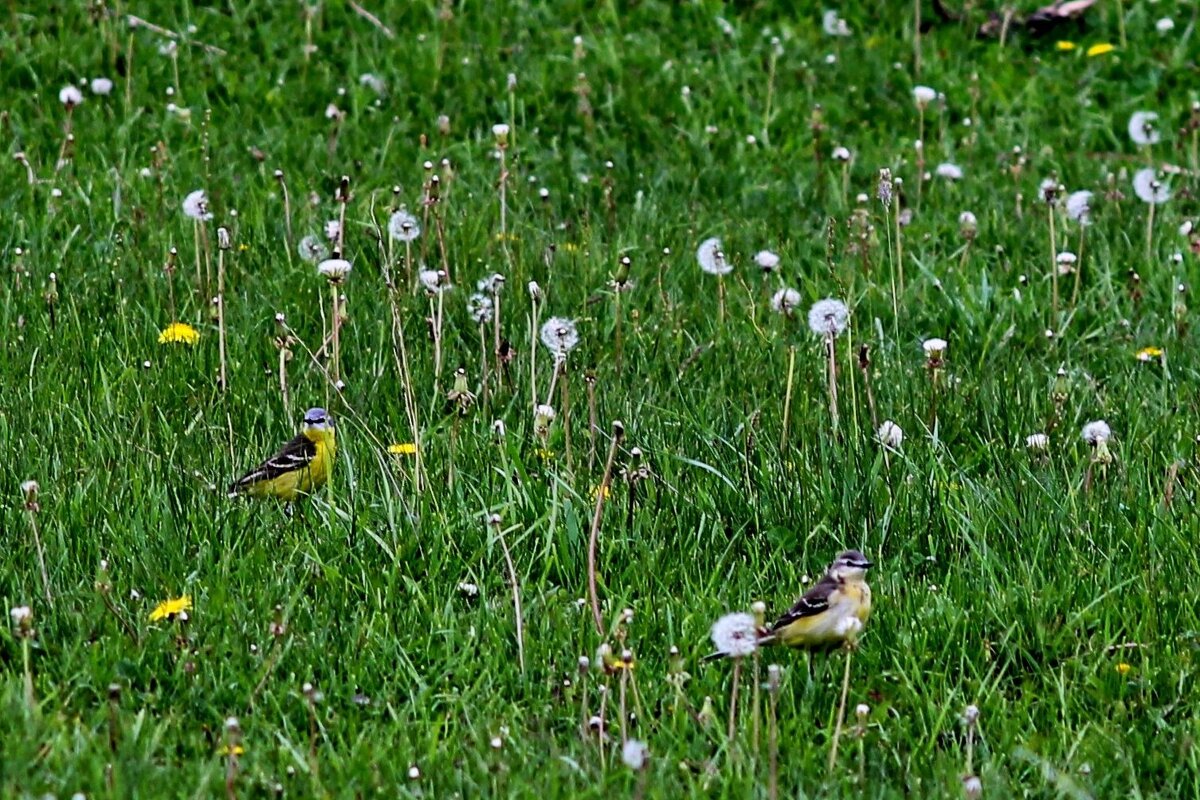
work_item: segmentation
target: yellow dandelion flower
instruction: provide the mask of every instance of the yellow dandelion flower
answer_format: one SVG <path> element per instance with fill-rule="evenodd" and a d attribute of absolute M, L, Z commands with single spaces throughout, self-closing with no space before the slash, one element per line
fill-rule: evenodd
<path fill-rule="evenodd" d="M 178 598 L 169 599 L 160 603 L 151 613 L 149 618 L 151 622 L 154 622 L 175 617 L 184 612 L 192 608 L 192 603 L 189 595 L 184 595 Z"/>
<path fill-rule="evenodd" d="M 250 246 L 245 243 L 239 243 L 238 248 L 239 252 L 245 252 L 249 250 Z"/>
<path fill-rule="evenodd" d="M 556 454 L 552 451 L 545 448 L 538 448 L 536 452 L 537 456 L 544 462 L 552 460 Z"/>
<path fill-rule="evenodd" d="M 580 246 L 573 242 L 566 242 L 561 245 L 562 252 L 573 253 L 580 251 Z"/>
<path fill-rule="evenodd" d="M 1119 662 L 1115 667 L 1116 671 L 1122 676 L 1127 675 L 1132 669 L 1131 665 L 1125 662 Z"/>
<path fill-rule="evenodd" d="M 1076 50 L 1077 46 L 1074 42 L 1065 40 L 1056 41 L 1056 49 L 1059 51 L 1069 51 Z"/>
<path fill-rule="evenodd" d="M 413 443 L 394 443 L 388 446 L 388 453 L 395 455 L 415 455 L 417 452 L 417 446 Z"/>
<path fill-rule="evenodd" d="M 1138 361 L 1145 362 L 1155 361 L 1161 359 L 1165 352 L 1161 348 L 1153 346 L 1148 346 L 1138 351 L 1135 355 Z"/>
<path fill-rule="evenodd" d="M 602 486 L 598 485 L 592 487 L 589 491 L 589 496 L 592 501 L 595 501 L 601 493 L 602 488 L 605 501 L 611 498 L 612 492 L 611 486 Z"/>
<path fill-rule="evenodd" d="M 196 329 L 187 323 L 175 322 L 171 322 L 160 334 L 158 338 L 158 344 L 170 344 L 181 343 L 189 346 L 193 346 L 198 342 L 200 335 Z"/>
<path fill-rule="evenodd" d="M 242 745 L 238 744 L 234 744 L 231 749 L 228 745 L 221 745 L 217 750 L 217 755 L 222 757 L 231 755 L 238 756 L 243 755 L 245 751 Z"/>
<path fill-rule="evenodd" d="M 1109 43 L 1099 43 L 1089 47 L 1086 52 L 1087 57 L 1097 57 L 1112 52 L 1116 49 L 1115 46 Z"/>
<path fill-rule="evenodd" d="M 515 242 L 519 241 L 518 237 L 512 233 L 507 233 L 502 232 L 495 234 L 496 241 L 503 242 L 507 241 L 510 242 Z"/>

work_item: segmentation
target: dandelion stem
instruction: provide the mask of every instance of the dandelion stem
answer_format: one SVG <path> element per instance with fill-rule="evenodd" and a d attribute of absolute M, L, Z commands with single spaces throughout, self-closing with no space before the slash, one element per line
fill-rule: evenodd
<path fill-rule="evenodd" d="M 769 760 L 768 787 L 768 800 L 778 800 L 778 756 L 777 691 L 771 691 L 768 706 L 768 756 Z"/>
<path fill-rule="evenodd" d="M 844 722 L 845 708 L 847 700 L 851 667 L 851 658 L 853 650 L 849 646 L 846 650 L 846 659 L 840 701 L 837 714 L 835 727 L 828 764 L 828 770 L 832 772 L 836 763 L 839 742 Z"/>
<path fill-rule="evenodd" d="M 922 0 L 914 0 L 914 76 L 919 78 L 921 73 L 922 61 L 921 34 Z"/>
<path fill-rule="evenodd" d="M 1080 235 L 1077 262 L 1075 272 L 1074 285 L 1072 293 L 1071 304 L 1073 309 L 1076 305 L 1081 286 L 1081 277 L 1083 268 L 1086 234 L 1086 227 L 1081 222 L 1080 227 Z"/>
<path fill-rule="evenodd" d="M 336 389 L 340 379 L 340 317 L 338 284 L 330 281 L 331 297 L 332 325 L 332 376 Z"/>
<path fill-rule="evenodd" d="M 36 705 L 31 660 L 31 646 L 30 641 L 32 633 L 27 631 L 22 633 L 22 649 L 25 703 L 28 711 L 32 713 L 36 712 Z"/>
<path fill-rule="evenodd" d="M 837 381 L 836 356 L 836 346 L 834 336 L 830 333 L 826 338 L 825 342 L 828 359 L 828 385 L 832 426 L 836 430 L 839 424 Z"/>
<path fill-rule="evenodd" d="M 727 741 L 732 754 L 734 737 L 736 730 L 736 725 L 737 705 L 741 672 L 741 658 L 733 658 L 733 670 L 727 734 Z"/>
<path fill-rule="evenodd" d="M 493 525 L 504 556 L 513 598 L 519 666 L 523 675 L 525 671 L 525 665 L 523 641 L 523 619 L 520 595 L 520 587 L 515 566 L 501 527 L 499 517 L 495 516 L 493 520 Z"/>
<path fill-rule="evenodd" d="M 48 605 L 54 605 L 44 555 L 37 519 L 36 504 L 27 503 L 27 515 L 37 554 L 39 567 L 45 596 Z"/>
<path fill-rule="evenodd" d="M 531 408 L 537 407 L 536 372 L 536 366 L 538 315 L 539 315 L 537 297 L 531 294 L 530 339 L 529 361 L 530 375 Z"/>
<path fill-rule="evenodd" d="M 627 687 L 630 664 L 625 664 L 621 670 L 619 681 L 619 707 L 620 727 L 622 746 L 624 746 L 628 740 L 626 705 Z"/>
<path fill-rule="evenodd" d="M 612 427 L 612 436 L 603 476 L 599 488 L 596 493 L 596 502 L 590 531 L 588 551 L 588 587 L 594 622 L 599 635 L 604 637 L 604 629 L 597 588 L 597 573 L 596 554 L 600 525 L 604 503 L 610 486 L 617 448 L 624 435 L 624 424 L 619 421 L 614 421 Z"/>
<path fill-rule="evenodd" d="M 1152 251 L 1153 231 L 1156 203 L 1150 203 L 1149 208 L 1146 232 L 1145 257 L 1145 262 L 1148 267 L 1152 265 Z"/>
<path fill-rule="evenodd" d="M 769 144 L 769 131 L 776 76 L 778 55 L 776 47 L 772 46 L 768 62 L 768 68 L 767 83 L 762 126 L 762 138 L 764 144 Z"/>
<path fill-rule="evenodd" d="M 789 358 L 786 385 L 782 427 L 780 442 L 780 449 L 784 450 L 788 438 L 790 415 L 793 387 L 794 371 L 796 351 L 795 344 L 789 347 Z"/>
<path fill-rule="evenodd" d="M 219 389 L 224 393 L 227 389 L 227 368 L 226 345 L 225 310 L 224 298 L 225 284 L 224 249 L 218 249 L 218 262 L 217 279 L 218 285 L 217 302 L 219 345 Z"/>
<path fill-rule="evenodd" d="M 1053 203 L 1048 203 L 1048 222 L 1050 249 L 1050 256 L 1052 283 L 1052 329 L 1056 329 L 1058 324 L 1059 299 L 1058 284 L 1058 275 L 1057 250 L 1055 228 L 1055 211 Z"/>

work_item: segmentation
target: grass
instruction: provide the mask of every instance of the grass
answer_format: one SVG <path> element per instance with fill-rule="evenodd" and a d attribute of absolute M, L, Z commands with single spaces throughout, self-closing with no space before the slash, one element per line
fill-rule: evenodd
<path fill-rule="evenodd" d="M 1194 797 L 1200 790 L 1197 748 L 1197 355 L 1192 341 L 1197 255 L 1176 229 L 1196 214 L 1195 11 L 1185 3 L 1125 4 L 1128 48 L 1089 58 L 1088 45 L 1118 41 L 1117 7 L 1100 4 L 1064 33 L 1076 50 L 1016 34 L 1003 48 L 953 24 L 923 34 L 921 76 L 912 75 L 911 8 L 846 7 L 850 39 L 825 37 L 816 6 L 794 15 L 766 4 L 370 3 L 393 39 L 342 2 L 327 2 L 308 25 L 298 6 L 146 3 L 139 17 L 184 36 L 174 56 L 158 52 L 164 36 L 126 24 L 120 3 L 93 17 L 81 6 L 8 8 L 0 42 L 3 130 L 0 442 L 1 601 L 33 609 L 28 637 L 16 622 L 0 631 L 0 794 L 97 797 L 300 796 L 768 797 L 767 729 L 744 682 L 734 739 L 726 737 L 731 666 L 700 663 L 714 619 L 762 600 L 783 612 L 841 548 L 857 546 L 874 559 L 875 613 L 852 660 L 847 726 L 834 770 L 826 770 L 845 657 L 765 651 L 757 668 L 779 663 L 780 796 L 955 796 L 973 772 L 989 797 Z M 305 408 L 316 404 L 337 416 L 340 451 L 332 485 L 287 517 L 277 504 L 228 501 L 223 487 L 293 434 Z M 402 244 L 390 251 L 419 430 L 411 430 L 385 285 L 387 215 L 400 203 L 423 219 L 411 267 L 443 264 L 437 228 L 421 204 L 431 174 L 438 174 L 447 271 L 442 376 L 435 376 L 429 300 L 409 290 Z M 1061 280 L 1061 319 L 1052 318 L 1047 215 L 1037 188 L 1051 174 L 1067 188 L 1095 191 L 1078 299 Z M 576 319 L 581 337 L 552 400 L 558 415 L 542 440 L 530 408 L 530 280 L 546 292 L 538 315 Z M 338 216 L 341 176 L 349 177 L 340 394 L 326 376 L 331 290 L 296 245 Z M 196 279 L 196 235 L 180 204 L 202 187 L 215 218 L 205 225 L 215 281 L 217 225 L 229 228 L 225 307 L 228 384 L 222 391 L 216 314 Z M 831 428 L 822 344 L 803 324 L 808 304 L 832 295 L 852 306 L 849 332 L 837 340 L 840 422 Z M 613 421 L 625 423 L 599 535 L 598 592 L 611 635 L 598 637 L 587 602 L 587 542 Z M 502 273 L 501 331 L 515 355 L 503 375 L 465 308 L 476 281 Z M 1148 163 L 1180 166 L 1145 247 L 1148 207 L 1133 195 L 1131 173 Z M 966 176 L 916 185 L 916 83 L 946 94 L 925 112 L 926 168 L 952 160 Z M 903 178 L 902 287 L 896 286 L 895 219 L 874 199 L 879 168 Z M 720 320 L 717 281 L 697 268 L 695 248 L 718 235 L 732 264 Z M 879 448 L 856 352 L 865 343 L 876 414 L 906 431 L 899 453 Z M 104 75 L 116 86 L 73 109 L 66 159 L 61 86 Z M 1125 124 L 1134 110 L 1158 111 L 1164 139 L 1147 152 L 1128 141 Z M 1114 462 L 1101 471 L 1078 430 L 1093 418 L 1112 425 Z M 632 672 L 578 671 L 603 642 L 636 656 Z M 500 229 L 495 124 L 508 123 L 505 238 Z M 525 668 L 521 669 L 502 535 L 519 576 Z M 936 335 L 950 342 L 935 390 L 920 342 Z M 639 774 L 621 764 L 622 726 L 650 750 Z M 793 320 L 771 312 L 769 295 L 786 284 L 804 298 Z M 196 345 L 157 343 L 173 316 L 200 331 Z M 580 734 L 581 713 L 605 706 L 608 743 Z M 190 596 L 188 619 L 149 620 L 161 600 Z M 1058 211 L 1059 249 L 1079 250 L 1080 227 Z M 461 412 L 446 399 L 461 365 L 473 400 Z M 544 400 L 553 359 L 540 344 L 532 369 Z M 788 435 L 780 445 L 790 348 L 796 353 Z M 751 257 L 765 247 L 782 255 L 779 274 L 762 275 Z M 419 439 L 426 481 L 415 480 L 416 458 L 386 450 Z M 968 768 L 965 706 L 981 709 Z M 599 434 L 588 436 L 588 379 L 593 378 Z M 852 150 L 845 197 L 834 146 Z M 279 347 L 286 339 L 288 402 L 279 391 Z M 1026 435 L 1049 433 L 1046 455 L 1025 451 Z M 965 210 L 979 220 L 973 243 L 959 232 Z M 1161 362 L 1134 359 L 1149 344 L 1166 350 Z M 358 79 L 368 71 L 387 82 L 382 95 Z M 32 513 L 19 486 L 41 485 Z M 631 482 L 638 447 L 648 476 Z M 230 759 L 231 716 L 243 753 Z"/>

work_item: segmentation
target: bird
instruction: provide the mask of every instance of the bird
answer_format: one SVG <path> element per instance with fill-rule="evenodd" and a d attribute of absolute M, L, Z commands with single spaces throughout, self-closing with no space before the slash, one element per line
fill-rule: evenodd
<path fill-rule="evenodd" d="M 322 486 L 327 481 L 336 456 L 336 446 L 333 420 L 323 408 L 315 407 L 305 411 L 302 431 L 272 456 L 231 484 L 228 490 L 229 497 L 245 495 L 257 498 L 273 497 L 290 503 Z"/>
<path fill-rule="evenodd" d="M 866 571 L 874 565 L 859 550 L 845 550 L 837 556 L 820 579 L 784 614 L 768 627 L 761 625 L 761 621 L 745 632 L 746 637 L 755 636 L 755 646 L 760 647 L 778 644 L 793 648 L 815 651 L 833 649 L 852 640 L 867 622 L 871 612 L 871 591 L 865 580 Z M 705 657 L 705 661 L 728 657 L 728 653 L 718 652 Z"/>
<path fill-rule="evenodd" d="M 874 565 L 859 550 L 846 550 L 837 556 L 821 579 L 813 586 L 783 615 L 776 620 L 759 640 L 760 645 L 780 643 L 788 647 L 815 650 L 829 649 L 843 644 L 860 630 L 870 618 L 872 600 L 870 588 L 865 580 L 866 571 Z"/>

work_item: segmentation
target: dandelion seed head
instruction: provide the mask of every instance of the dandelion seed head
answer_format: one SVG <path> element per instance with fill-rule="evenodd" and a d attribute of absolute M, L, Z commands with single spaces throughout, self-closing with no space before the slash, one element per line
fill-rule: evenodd
<path fill-rule="evenodd" d="M 978 800 L 982 794 L 982 784 L 979 777 L 972 775 L 964 778 L 962 783 L 964 795 L 969 800 Z"/>
<path fill-rule="evenodd" d="M 720 238 L 715 237 L 704 240 L 697 249 L 697 261 L 704 272 L 718 276 L 727 274 L 732 271 L 732 265 L 728 262 L 722 249 L 722 244 Z"/>
<path fill-rule="evenodd" d="M 211 220 L 213 216 L 209 209 L 209 203 L 207 195 L 203 189 L 199 189 L 188 194 L 184 199 L 182 203 L 182 209 L 185 215 L 190 218 L 195 220 L 204 221 Z"/>
<path fill-rule="evenodd" d="M 753 614 L 739 612 L 724 615 L 713 624 L 710 633 L 712 641 L 718 652 L 726 656 L 737 658 L 749 656 L 757 649 L 758 632 Z"/>
<path fill-rule="evenodd" d="M 1111 437 L 1112 433 L 1109 425 L 1104 420 L 1097 420 L 1086 423 L 1081 430 L 1081 438 L 1089 445 L 1094 447 L 1107 442 Z"/>
<path fill-rule="evenodd" d="M 83 102 L 83 95 L 79 88 L 73 85 L 65 85 L 59 92 L 58 96 L 60 103 L 69 109 L 79 105 Z"/>
<path fill-rule="evenodd" d="M 1049 438 L 1047 434 L 1043 433 L 1035 433 L 1026 437 L 1025 441 L 1025 445 L 1027 449 L 1035 451 L 1044 451 L 1048 449 L 1049 445 Z"/>
<path fill-rule="evenodd" d="M 755 254 L 754 259 L 755 263 L 765 272 L 771 272 L 777 269 L 781 260 L 779 255 L 769 250 L 760 250 Z"/>
<path fill-rule="evenodd" d="M 1091 205 L 1094 194 L 1090 191 L 1080 190 L 1069 194 L 1066 200 L 1066 210 L 1069 218 L 1081 225 L 1089 225 L 1091 221 Z"/>
<path fill-rule="evenodd" d="M 1160 142 L 1161 136 L 1157 128 L 1157 124 L 1159 117 L 1158 113 L 1146 111 L 1137 111 L 1132 114 L 1128 122 L 1128 133 L 1132 141 L 1139 146 L 1148 146 Z"/>
<path fill-rule="evenodd" d="M 836 10 L 825 10 L 822 16 L 822 29 L 826 35 L 836 37 L 847 37 L 851 35 L 851 30 L 845 20 L 841 18 Z"/>
<path fill-rule="evenodd" d="M 1135 194 L 1144 202 L 1152 205 L 1164 203 L 1171 198 L 1171 190 L 1161 182 L 1157 174 L 1153 169 L 1145 168 L 1135 173 L 1132 181 Z"/>
<path fill-rule="evenodd" d="M 941 356 L 948 347 L 947 341 L 941 338 L 931 338 L 923 341 L 922 346 L 925 355 L 930 358 L 937 358 Z"/>
<path fill-rule="evenodd" d="M 831 298 L 825 298 L 814 303 L 811 307 L 808 314 L 808 324 L 810 329 L 815 335 L 823 337 L 836 337 L 842 334 L 848 325 L 849 311 L 846 305 L 842 301 Z"/>
<path fill-rule="evenodd" d="M 328 257 L 329 253 L 327 248 L 320 238 L 314 235 L 307 235 L 300 240 L 298 247 L 298 251 L 301 258 L 306 261 L 316 263 L 324 260 Z"/>
<path fill-rule="evenodd" d="M 913 88 L 913 96 L 918 108 L 922 109 L 926 108 L 929 104 L 937 99 L 938 95 L 937 91 L 930 87 L 923 85 L 918 85 Z"/>
<path fill-rule="evenodd" d="M 630 770 L 639 771 L 645 767 L 649 757 L 649 749 L 645 743 L 635 739 L 628 739 L 622 747 L 622 761 Z"/>
<path fill-rule="evenodd" d="M 329 258 L 320 262 L 317 269 L 319 274 L 332 282 L 340 282 L 344 280 L 352 270 L 352 264 L 347 260 L 339 258 Z"/>
<path fill-rule="evenodd" d="M 852 156 L 851 152 L 846 146 L 836 146 L 832 152 L 832 158 L 836 161 L 843 163 L 849 162 Z"/>
<path fill-rule="evenodd" d="M 467 309 L 468 315 L 474 323 L 480 325 L 485 324 L 491 321 L 493 317 L 493 305 L 492 298 L 485 294 L 477 292 L 469 296 L 467 302 Z"/>
<path fill-rule="evenodd" d="M 391 238 L 396 241 L 405 242 L 411 242 L 420 236 L 421 232 L 420 221 L 413 215 L 404 209 L 399 209 L 391 214 L 388 224 L 388 231 Z"/>
<path fill-rule="evenodd" d="M 870 715 L 870 709 L 869 705 L 862 703 L 857 705 L 855 710 L 856 716 L 861 722 Z"/>
<path fill-rule="evenodd" d="M 579 344 L 579 335 L 574 321 L 566 318 L 552 317 L 543 324 L 540 331 L 541 343 L 558 357 L 564 357 Z"/>
<path fill-rule="evenodd" d="M 936 173 L 938 177 L 953 181 L 961 180 L 964 175 L 962 168 L 955 164 L 948 162 L 940 163 L 936 168 Z"/>
<path fill-rule="evenodd" d="M 771 299 L 771 306 L 773 311 L 790 317 L 802 301 L 800 292 L 792 288 L 782 288 L 775 292 Z"/>
<path fill-rule="evenodd" d="M 886 420 L 880 426 L 877 432 L 877 437 L 880 443 L 889 449 L 896 450 L 900 448 L 904 438 L 903 430 L 894 422 L 890 420 Z"/>
<path fill-rule="evenodd" d="M 114 86 L 113 81 L 105 77 L 99 77 L 91 80 L 90 84 L 90 88 L 93 94 L 100 96 L 106 96 L 110 94 Z"/>
<path fill-rule="evenodd" d="M 1157 20 L 1155 24 L 1156 31 L 1160 34 L 1165 35 L 1174 29 L 1175 25 L 1174 20 L 1168 17 L 1164 17 Z"/>

